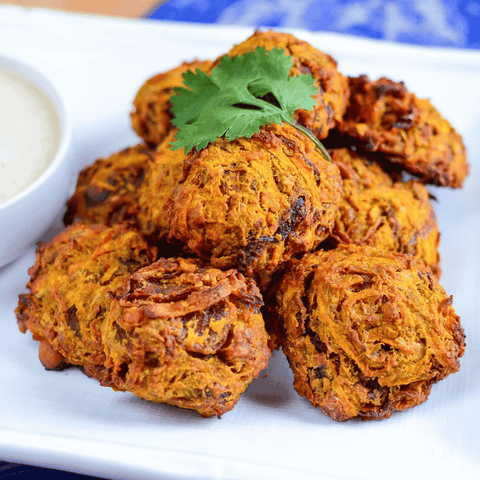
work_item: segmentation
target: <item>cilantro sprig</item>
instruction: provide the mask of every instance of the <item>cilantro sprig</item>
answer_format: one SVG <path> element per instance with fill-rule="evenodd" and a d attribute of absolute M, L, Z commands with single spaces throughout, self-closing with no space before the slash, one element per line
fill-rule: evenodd
<path fill-rule="evenodd" d="M 255 51 L 239 56 L 231 57 L 227 55 L 223 57 L 209 75 L 199 69 L 183 73 L 184 87 L 176 87 L 171 98 L 174 125 L 179 129 L 172 144 L 172 150 L 184 148 L 188 151 L 195 147 L 200 150 L 223 135 L 230 141 L 240 137 L 249 137 L 260 131 L 260 127 L 268 124 L 285 122 L 300 130 L 314 142 L 328 160 L 331 160 L 325 148 L 309 130 L 297 123 L 293 116 L 294 111 L 300 108 L 310 110 L 317 104 L 313 97 L 317 92 L 312 75 L 288 76 L 293 63 L 291 57 L 286 55 L 284 50 L 276 47 L 268 51 L 263 47 L 258 47 Z"/>

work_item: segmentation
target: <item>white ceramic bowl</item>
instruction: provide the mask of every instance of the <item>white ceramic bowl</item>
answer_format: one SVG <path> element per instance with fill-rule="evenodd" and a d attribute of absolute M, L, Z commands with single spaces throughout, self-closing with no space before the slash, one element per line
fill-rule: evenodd
<path fill-rule="evenodd" d="M 72 125 L 63 100 L 54 85 L 43 75 L 31 67 L 15 59 L 6 57 L 0 55 L 0 71 L 5 71 L 23 78 L 46 96 L 52 104 L 57 115 L 60 129 L 60 139 L 56 153 L 53 159 L 41 176 L 22 191 L 0 205 L 0 268 L 19 257 L 40 237 L 44 234 L 56 218 L 60 215 L 71 192 L 74 180 Z"/>

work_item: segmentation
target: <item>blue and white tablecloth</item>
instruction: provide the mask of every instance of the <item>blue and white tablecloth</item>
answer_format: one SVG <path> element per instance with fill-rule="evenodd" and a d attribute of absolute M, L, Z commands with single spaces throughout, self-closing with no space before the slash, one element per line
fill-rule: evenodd
<path fill-rule="evenodd" d="M 298 28 L 316 31 L 329 31 L 414 44 L 462 48 L 480 48 L 480 1 L 470 0 L 404 0 L 390 1 L 368 0 L 172 0 L 163 2 L 147 15 L 153 19 L 194 22 L 281 28 L 289 29 Z"/>

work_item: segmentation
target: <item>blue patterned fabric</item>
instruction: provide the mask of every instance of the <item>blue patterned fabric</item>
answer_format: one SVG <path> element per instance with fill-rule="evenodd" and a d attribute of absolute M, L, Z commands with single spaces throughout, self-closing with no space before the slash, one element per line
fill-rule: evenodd
<path fill-rule="evenodd" d="M 193 22 L 244 25 L 259 27 L 300 28 L 315 31 L 330 31 L 413 44 L 463 48 L 480 48 L 480 1 L 470 0 L 406 0 L 390 1 L 364 0 L 198 0 L 170 0 L 162 3 L 147 16 L 153 19 Z"/>

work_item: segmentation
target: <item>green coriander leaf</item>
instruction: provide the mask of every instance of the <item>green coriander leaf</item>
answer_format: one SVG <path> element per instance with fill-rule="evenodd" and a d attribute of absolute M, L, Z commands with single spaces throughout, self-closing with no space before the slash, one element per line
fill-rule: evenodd
<path fill-rule="evenodd" d="M 172 102 L 173 106 L 172 111 L 175 117 L 174 122 L 178 128 L 182 128 L 182 125 L 190 123 L 194 121 L 201 115 L 201 111 L 204 106 L 205 102 L 219 94 L 220 90 L 212 81 L 211 77 L 204 72 L 197 69 L 195 73 L 191 71 L 187 71 L 183 75 L 184 80 L 183 84 L 189 88 L 179 87 L 174 88 L 175 95 L 172 96 Z M 199 102 L 199 94 L 204 98 Z"/>
<path fill-rule="evenodd" d="M 304 132 L 329 156 L 315 137 L 297 124 L 293 117 L 293 112 L 299 108 L 310 110 L 317 104 L 313 96 L 319 91 L 314 86 L 314 80 L 310 75 L 288 76 L 293 63 L 290 56 L 285 56 L 285 51 L 278 48 L 268 51 L 263 47 L 259 47 L 253 52 L 234 57 L 224 56 L 209 75 L 197 69 L 195 73 L 190 71 L 183 74 L 184 86 L 175 88 L 171 100 L 174 125 L 179 129 L 172 144 L 172 150 L 184 148 L 188 151 L 195 147 L 200 150 L 224 135 L 229 141 L 241 137 L 250 137 L 255 133 L 260 131 L 260 127 L 267 124 L 287 122 Z"/>

